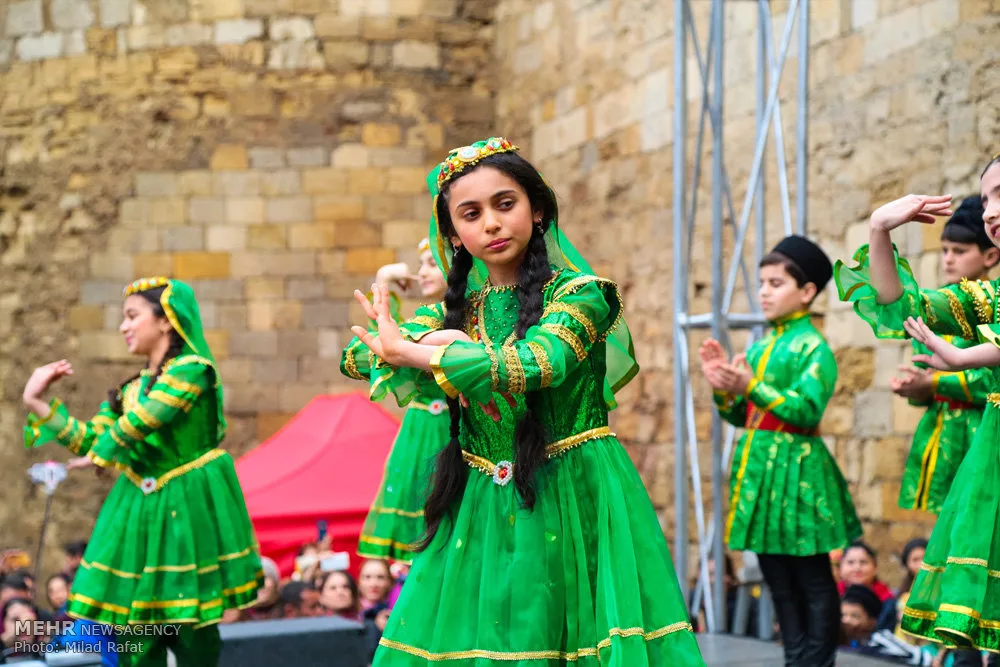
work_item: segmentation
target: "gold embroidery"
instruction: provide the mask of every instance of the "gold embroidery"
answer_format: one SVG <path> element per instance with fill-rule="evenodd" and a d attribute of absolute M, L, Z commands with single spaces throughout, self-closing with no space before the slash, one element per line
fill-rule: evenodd
<path fill-rule="evenodd" d="M 81 563 L 81 567 L 88 569 L 97 569 L 114 575 L 122 578 L 139 579 L 141 578 L 141 574 L 130 573 L 115 569 L 97 562 L 90 562 L 83 560 Z"/>
<path fill-rule="evenodd" d="M 526 344 L 533 354 L 540 371 L 540 388 L 546 388 L 550 386 L 553 378 L 553 369 L 551 363 L 543 346 L 534 340 Z"/>
<path fill-rule="evenodd" d="M 138 430 L 129 420 L 129 415 L 125 415 L 117 421 L 118 427 L 125 435 L 134 440 L 143 440 L 146 434 Z M 128 446 L 124 443 L 119 442 L 124 447 Z M 114 436 L 114 431 L 112 431 L 112 435 Z M 128 414 L 135 414 L 133 412 Z M 116 443 L 118 441 L 116 437 Z"/>
<path fill-rule="evenodd" d="M 947 564 L 966 565 L 972 565 L 986 568 L 988 564 L 985 559 L 975 558 L 970 558 L 948 557 L 946 561 Z"/>
<path fill-rule="evenodd" d="M 648 632 L 641 628 L 612 628 L 608 630 L 608 637 L 600 641 L 593 647 L 584 647 L 571 651 L 564 651 L 555 649 L 527 651 L 495 651 L 479 649 L 435 653 L 383 637 L 380 641 L 381 646 L 419 657 L 429 662 L 440 662 L 454 660 L 481 659 L 499 661 L 542 660 L 555 660 L 576 661 L 581 657 L 598 657 L 600 651 L 611 647 L 613 637 L 641 637 L 646 641 L 651 641 L 679 631 L 693 631 L 689 622 L 679 622 Z"/>
<path fill-rule="evenodd" d="M 202 389 L 199 385 L 186 382 L 169 375 L 163 375 L 157 380 L 157 384 L 162 383 L 178 392 L 186 394 L 190 394 L 194 397 L 200 396 Z"/>
<path fill-rule="evenodd" d="M 443 325 L 443 320 L 438 319 L 427 315 L 417 315 L 410 322 L 416 325 L 426 327 L 435 330 L 439 330 Z"/>
<path fill-rule="evenodd" d="M 971 281 L 966 278 L 962 278 L 959 284 L 959 288 L 972 298 L 974 308 L 980 324 L 990 324 L 993 320 L 993 309 L 987 296 L 979 281 Z"/>
<path fill-rule="evenodd" d="M 155 486 L 149 493 L 162 489 L 168 482 L 227 454 L 223 449 L 213 449 L 194 460 L 171 470 L 157 478 Z M 123 463 L 116 461 L 110 461 L 101 457 L 92 450 L 87 454 L 99 467 L 114 468 L 120 471 L 138 487 L 142 488 L 145 477 L 140 475 Z M 116 436 L 112 430 L 112 437 Z"/>
<path fill-rule="evenodd" d="M 131 413 L 145 425 L 150 431 L 154 431 L 162 427 L 163 423 L 142 406 L 137 406 L 135 410 Z"/>
<path fill-rule="evenodd" d="M 596 327 L 587 315 L 578 307 L 568 303 L 555 301 L 548 304 L 543 311 L 542 317 L 556 313 L 564 313 L 569 315 L 586 329 L 589 338 L 591 343 L 597 342 L 598 336 L 598 332 Z"/>
<path fill-rule="evenodd" d="M 548 331 L 553 334 L 572 348 L 578 361 L 583 361 L 587 356 L 587 351 L 584 345 L 573 331 L 562 325 L 547 323 L 541 326 L 542 329 Z"/>
<path fill-rule="evenodd" d="M 192 354 L 193 355 L 184 355 L 172 358 L 162 367 L 162 374 L 173 368 L 179 366 L 196 364 L 215 368 L 214 367 L 211 361 L 200 356 Z"/>
<path fill-rule="evenodd" d="M 615 437 L 614 433 L 606 425 L 581 432 L 549 444 L 545 449 L 546 459 L 555 458 L 569 450 L 589 441 L 606 437 Z M 489 475 L 493 475 L 497 465 L 488 459 L 463 450 L 463 457 L 468 465 Z"/>
<path fill-rule="evenodd" d="M 378 546 L 392 547 L 404 551 L 412 551 L 412 545 L 410 545 L 393 540 L 371 536 L 362 535 L 359 539 L 359 542 L 369 543 Z"/>
<path fill-rule="evenodd" d="M 957 296 L 950 290 L 943 291 L 947 297 L 952 314 L 962 331 L 962 337 L 970 340 L 973 339 L 973 332 L 971 327 L 966 318 L 963 306 Z"/>
<path fill-rule="evenodd" d="M 416 511 L 408 511 L 395 508 L 390 508 L 380 507 L 373 510 L 379 514 L 387 514 L 411 518 L 418 518 L 424 516 L 424 510 Z"/>
<path fill-rule="evenodd" d="M 460 393 L 452 384 L 448 378 L 441 365 L 447 346 L 439 346 L 433 353 L 430 361 L 430 365 L 436 382 L 445 392 L 451 398 L 457 398 Z"/>
<path fill-rule="evenodd" d="M 344 365 L 348 375 L 354 379 L 363 380 L 367 379 L 359 372 L 356 361 L 354 351 L 354 346 L 345 348 Z"/>
<path fill-rule="evenodd" d="M 516 347 L 504 345 L 502 348 L 507 371 L 508 381 L 508 392 L 512 394 L 524 394 L 526 387 L 526 379 L 524 370 Z"/>
<path fill-rule="evenodd" d="M 168 406 L 182 411 L 188 413 L 195 403 L 174 396 L 158 389 L 150 392 L 148 396 L 148 400 L 156 401 Z"/>
<path fill-rule="evenodd" d="M 927 324 L 932 327 L 938 323 L 939 319 L 937 316 L 936 311 L 932 305 L 927 294 L 921 293 L 921 298 L 923 303 L 925 316 L 926 316 Z"/>

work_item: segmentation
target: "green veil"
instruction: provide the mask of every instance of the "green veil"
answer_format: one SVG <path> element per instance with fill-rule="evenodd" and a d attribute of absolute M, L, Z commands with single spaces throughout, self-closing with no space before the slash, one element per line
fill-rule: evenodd
<path fill-rule="evenodd" d="M 138 279 L 124 289 L 124 296 L 164 287 L 159 300 L 164 313 L 171 325 L 181 337 L 184 343 L 182 351 L 179 356 L 195 355 L 212 368 L 215 375 L 215 386 L 218 421 L 218 438 L 220 442 L 223 438 L 227 427 L 223 412 L 223 389 L 215 359 L 205 337 L 198 303 L 193 288 L 186 282 L 160 277 Z"/>
<path fill-rule="evenodd" d="M 439 182 L 446 182 L 462 171 L 486 156 L 502 152 L 516 152 L 518 148 L 505 139 L 496 136 L 449 152 L 448 157 L 427 175 L 427 185 L 432 198 L 432 208 L 428 235 L 431 251 L 438 266 L 447 277 L 451 267 L 454 250 L 449 240 L 441 236 L 437 216 L 437 201 L 440 191 Z M 607 371 L 605 379 L 605 398 L 611 408 L 615 406 L 614 394 L 635 377 L 639 369 L 636 359 L 631 334 L 624 317 L 619 317 L 607 335 Z M 559 228 L 557 219 L 551 219 L 545 234 L 545 239 L 550 265 L 560 269 L 566 269 L 584 274 L 595 275 L 592 268 Z M 489 274 L 485 264 L 474 258 L 468 281 L 468 291 L 477 291 L 486 281 Z"/>

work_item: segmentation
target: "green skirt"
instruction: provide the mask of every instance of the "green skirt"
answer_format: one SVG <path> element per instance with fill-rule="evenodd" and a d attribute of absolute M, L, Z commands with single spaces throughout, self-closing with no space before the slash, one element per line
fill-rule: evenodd
<path fill-rule="evenodd" d="M 913 585 L 902 619 L 902 630 L 947 645 L 1000 652 L 1000 448 L 996 445 L 1000 432 L 1000 407 L 992 404 L 986 408 L 975 438 L 956 475 L 931 536 L 922 567 Z"/>
<path fill-rule="evenodd" d="M 369 512 L 360 537 L 358 554 L 364 557 L 410 562 L 412 558 L 412 545 L 420 540 L 424 533 L 423 508 L 427 490 L 432 478 L 435 457 L 448 442 L 450 420 L 446 402 L 441 398 L 426 403 L 413 401 L 405 414 L 398 434 L 386 464 L 381 488 Z"/>
<path fill-rule="evenodd" d="M 201 626 L 219 622 L 225 609 L 249 607 L 256 603 L 257 588 L 263 577 L 258 547 L 231 457 L 226 453 L 169 481 L 160 490 L 146 494 L 123 474 L 114 485 L 101 510 L 81 564 L 74 579 L 67 611 L 71 616 L 114 625 L 133 623 L 188 623 Z"/>
<path fill-rule="evenodd" d="M 661 526 L 641 480 L 625 450 L 615 439 L 608 437 L 588 442 L 551 459 L 537 472 L 537 501 L 532 511 L 522 509 L 513 483 L 497 484 L 492 477 L 472 468 L 452 521 L 445 521 L 427 550 L 416 555 L 409 575 L 386 628 L 372 667 L 412 667 L 444 664 L 455 667 L 513 666 L 552 667 L 570 664 L 610 667 L 684 667 L 704 665 L 691 626 Z"/>
<path fill-rule="evenodd" d="M 899 506 L 904 509 L 914 509 L 936 513 L 940 511 L 957 471 L 973 440 L 978 426 L 982 418 L 982 411 L 977 409 L 951 409 L 945 402 L 936 402 L 929 407 L 917 426 L 905 466 L 900 489 Z"/>
<path fill-rule="evenodd" d="M 756 553 L 801 556 L 822 554 L 845 546 L 862 534 L 862 528 L 842 473 L 820 437 L 751 429 L 742 436 L 734 453 L 733 470 L 730 480 L 731 499 L 727 524 L 727 543 L 731 550 L 748 550 Z"/>

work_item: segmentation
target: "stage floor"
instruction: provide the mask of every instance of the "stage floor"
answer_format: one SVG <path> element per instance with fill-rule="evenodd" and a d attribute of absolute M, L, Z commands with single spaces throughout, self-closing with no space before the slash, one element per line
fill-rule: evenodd
<path fill-rule="evenodd" d="M 783 663 L 782 650 L 779 645 L 748 638 L 719 635 L 704 635 L 698 635 L 698 641 L 708 667 L 781 667 Z M 839 654 L 836 667 L 884 667 L 887 663 L 851 654 Z"/>

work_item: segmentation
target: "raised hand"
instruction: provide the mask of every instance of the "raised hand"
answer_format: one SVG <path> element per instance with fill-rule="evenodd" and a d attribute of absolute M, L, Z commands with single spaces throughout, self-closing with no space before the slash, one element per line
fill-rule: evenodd
<path fill-rule="evenodd" d="M 352 331 L 374 354 L 390 364 L 398 364 L 399 360 L 397 355 L 401 344 L 405 342 L 403 338 L 398 325 L 390 314 L 388 288 L 384 286 L 373 284 L 372 289 L 373 298 L 370 302 L 367 297 L 359 291 L 355 291 L 354 295 L 364 310 L 368 318 L 376 322 L 378 329 L 378 335 L 374 335 L 365 328 L 360 326 L 353 326 Z"/>
<path fill-rule="evenodd" d="M 903 377 L 894 377 L 890 379 L 889 384 L 891 390 L 898 395 L 911 400 L 924 401 L 929 400 L 933 394 L 933 372 L 913 366 L 903 365 L 898 368 Z"/>
<path fill-rule="evenodd" d="M 25 406 L 39 417 L 44 419 L 49 415 L 50 409 L 42 397 L 51 385 L 63 377 L 74 374 L 72 365 L 64 359 L 36 368 L 29 378 L 23 390 L 22 399 Z"/>
<path fill-rule="evenodd" d="M 722 364 L 727 363 L 727 358 L 724 350 L 719 342 L 713 339 L 708 339 L 699 347 L 699 355 L 701 362 L 703 372 L 707 375 L 716 369 Z"/>
<path fill-rule="evenodd" d="M 877 209 L 871 214 L 870 223 L 872 228 L 887 232 L 909 222 L 914 221 L 927 224 L 933 224 L 938 216 L 950 216 L 953 212 L 951 208 L 952 196 L 948 195 L 929 196 L 925 195 L 907 195 L 884 205 Z"/>
<path fill-rule="evenodd" d="M 920 354 L 913 355 L 912 361 L 919 363 L 924 363 L 933 368 L 946 371 L 961 370 L 961 349 L 949 343 L 939 336 L 933 333 L 921 318 L 908 317 L 904 324 L 904 328 L 909 335 L 923 344 L 933 353 L 932 355 Z"/>
<path fill-rule="evenodd" d="M 735 355 L 731 363 L 723 363 L 715 369 L 714 374 L 722 390 L 734 394 L 744 395 L 752 378 L 752 372 L 747 362 L 745 352 Z"/>

